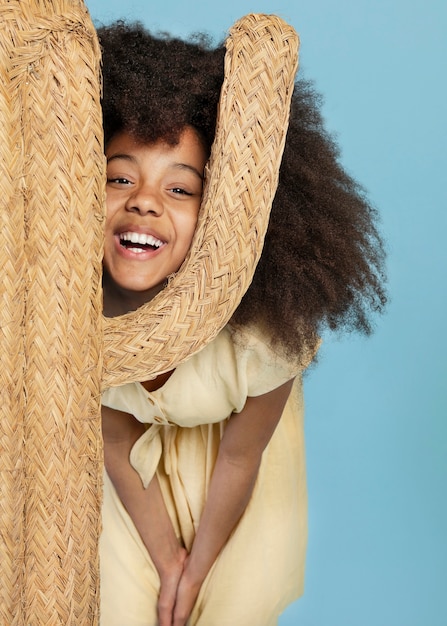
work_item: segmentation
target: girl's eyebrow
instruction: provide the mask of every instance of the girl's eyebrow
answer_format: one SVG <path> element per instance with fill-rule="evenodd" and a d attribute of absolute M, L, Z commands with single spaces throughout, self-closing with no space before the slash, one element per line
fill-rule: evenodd
<path fill-rule="evenodd" d="M 108 163 L 114 160 L 126 160 L 135 163 L 137 161 L 135 157 L 131 155 L 125 153 L 121 154 L 120 153 L 118 154 L 114 154 L 106 159 Z"/>
<path fill-rule="evenodd" d="M 178 169 L 185 169 L 192 172 L 199 177 L 200 180 L 203 181 L 204 177 L 202 173 L 193 166 L 189 164 L 185 163 L 173 163 L 173 166 Z"/>

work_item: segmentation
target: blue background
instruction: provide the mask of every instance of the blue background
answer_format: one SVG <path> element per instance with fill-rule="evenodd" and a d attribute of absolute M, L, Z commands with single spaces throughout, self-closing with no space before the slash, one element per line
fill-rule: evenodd
<path fill-rule="evenodd" d="M 301 2 L 294 0 L 226 0 L 222 2 L 171 0 L 156 3 L 144 1 L 86 0 L 93 20 L 107 22 L 120 17 L 142 20 L 149 28 L 184 36 L 201 29 L 220 40 L 239 17 L 250 12 L 277 13 L 294 26 L 301 36 L 301 73 L 314 80 L 325 99 L 323 110 L 329 130 L 336 132 L 342 151 L 342 163 L 369 191 L 373 203 L 379 208 L 389 254 L 388 272 L 391 301 L 385 316 L 377 320 L 377 330 L 371 339 L 354 336 L 325 338 L 319 364 L 308 373 L 305 384 L 307 404 L 306 423 L 310 529 L 305 596 L 286 610 L 279 623 L 283 626 L 447 626 L 447 419 L 446 351 L 447 289 L 447 204 L 446 45 L 447 5 L 443 0 L 325 0 Z"/>

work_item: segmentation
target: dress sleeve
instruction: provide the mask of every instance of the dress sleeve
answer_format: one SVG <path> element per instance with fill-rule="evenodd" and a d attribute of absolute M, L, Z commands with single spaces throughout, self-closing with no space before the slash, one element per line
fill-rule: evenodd
<path fill-rule="evenodd" d="M 290 357 L 273 348 L 260 332 L 251 329 L 233 331 L 233 338 L 237 360 L 239 365 L 240 375 L 246 376 L 247 392 L 248 397 L 258 396 L 269 392 L 283 384 L 289 380 L 298 376 L 304 371 L 314 358 L 316 352 L 305 351 L 297 357 Z"/>

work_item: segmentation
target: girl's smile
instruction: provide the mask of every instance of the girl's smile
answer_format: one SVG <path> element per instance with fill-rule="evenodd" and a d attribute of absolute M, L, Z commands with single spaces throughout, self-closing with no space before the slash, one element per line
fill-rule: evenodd
<path fill-rule="evenodd" d="M 161 141 L 151 144 L 142 144 L 127 133 L 118 134 L 109 143 L 106 149 L 107 165 L 107 212 L 104 247 L 104 308 L 106 315 L 115 315 L 132 310 L 151 299 L 162 289 L 168 276 L 179 269 L 189 250 L 195 230 L 202 195 L 203 173 L 207 155 L 199 138 L 193 128 L 186 128 L 181 135 L 177 144 L 173 146 Z"/>

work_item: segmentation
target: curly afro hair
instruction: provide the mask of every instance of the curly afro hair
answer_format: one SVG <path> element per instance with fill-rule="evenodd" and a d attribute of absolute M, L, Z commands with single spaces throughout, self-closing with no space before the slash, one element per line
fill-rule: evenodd
<path fill-rule="evenodd" d="M 280 170 L 278 187 L 273 204 L 263 251 L 251 285 L 232 318 L 233 326 L 257 325 L 268 335 L 272 343 L 291 355 L 314 349 L 323 330 L 355 330 L 368 334 L 372 331 L 372 314 L 382 311 L 386 303 L 384 264 L 384 246 L 377 228 L 378 215 L 361 186 L 340 165 L 338 145 L 325 129 L 320 111 L 321 99 L 310 81 L 298 80 L 295 85 L 286 143 Z M 103 113 L 106 144 L 116 133 L 125 130 L 141 141 L 150 143 L 160 139 L 175 144 L 186 125 L 195 128 L 209 153 L 215 132 L 218 102 L 223 79 L 224 45 L 213 47 L 204 35 L 186 41 L 163 34 L 155 36 L 138 23 L 118 22 L 98 30 L 103 53 Z"/>
<path fill-rule="evenodd" d="M 105 143 L 120 131 L 126 131 L 142 142 L 149 143 L 162 139 L 171 144 L 175 144 L 186 125 L 195 128 L 201 138 L 208 153 L 214 139 L 217 108 L 223 77 L 224 48 L 212 50 L 206 37 L 198 37 L 194 43 L 160 34 L 156 38 L 148 33 L 140 23 L 128 24 L 120 21 L 109 27 L 103 27 L 98 30 L 102 51 L 103 77 L 103 97 L 102 101 Z"/>

